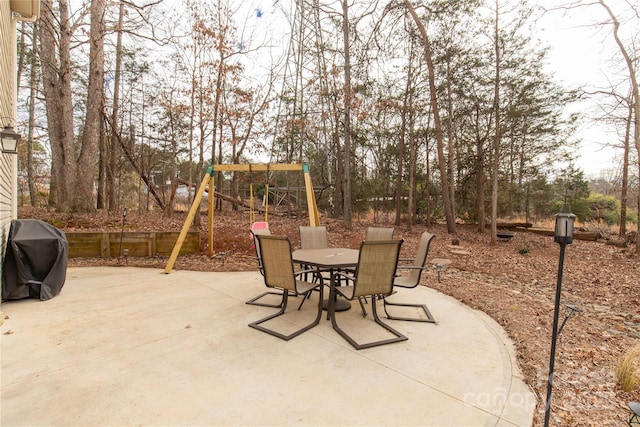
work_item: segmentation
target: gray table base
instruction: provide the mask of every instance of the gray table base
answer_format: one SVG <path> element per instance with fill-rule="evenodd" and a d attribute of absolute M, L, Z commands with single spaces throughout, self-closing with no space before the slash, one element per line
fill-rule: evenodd
<path fill-rule="evenodd" d="M 336 300 L 335 307 L 335 311 L 340 312 L 349 310 L 351 307 L 351 303 L 348 301 L 340 298 Z M 323 308 L 324 310 L 328 310 L 329 299 L 325 299 L 323 302 Z"/>

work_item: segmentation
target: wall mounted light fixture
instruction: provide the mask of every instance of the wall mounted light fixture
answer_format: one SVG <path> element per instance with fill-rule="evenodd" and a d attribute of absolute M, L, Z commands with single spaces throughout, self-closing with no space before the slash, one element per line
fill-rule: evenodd
<path fill-rule="evenodd" d="M 17 146 L 18 142 L 21 137 L 19 133 L 15 132 L 12 126 L 6 125 L 0 133 L 1 151 L 5 153 L 17 154 Z"/>

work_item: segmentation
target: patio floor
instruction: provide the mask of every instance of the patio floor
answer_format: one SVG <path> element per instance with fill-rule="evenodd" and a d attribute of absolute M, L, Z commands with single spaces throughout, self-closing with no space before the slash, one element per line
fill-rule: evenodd
<path fill-rule="evenodd" d="M 485 314 L 465 306 L 458 301 L 426 287 L 403 291 L 393 298 L 426 302 L 439 324 L 386 321 L 410 339 L 404 342 L 357 351 L 335 332 L 324 316 L 319 326 L 287 342 L 248 327 L 248 323 L 272 313 L 275 309 L 246 305 L 244 301 L 266 290 L 259 272 L 220 273 L 181 271 L 164 274 L 161 270 L 126 267 L 68 268 L 66 284 L 58 296 L 45 302 L 29 299 L 4 303 L 1 308 L 7 317 L 1 328 L 1 426 L 148 426 L 279 425 L 356 426 L 531 426 L 536 398 L 522 379 L 510 340 L 498 324 Z M 296 313 L 297 299 L 290 303 L 291 314 L 278 322 L 278 328 L 304 323 L 315 315 L 316 294 Z M 362 318 L 357 302 L 351 310 L 338 314 L 340 324 L 349 331 L 360 330 L 369 337 L 371 317 Z"/>

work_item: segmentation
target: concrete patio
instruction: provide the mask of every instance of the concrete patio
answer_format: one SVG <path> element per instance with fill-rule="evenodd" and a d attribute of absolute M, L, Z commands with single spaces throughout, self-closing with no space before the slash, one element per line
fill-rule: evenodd
<path fill-rule="evenodd" d="M 266 290 L 258 272 L 216 273 L 177 271 L 165 275 L 161 270 L 126 267 L 68 268 L 66 283 L 59 296 L 44 302 L 32 299 L 6 302 L 1 307 L 7 317 L 1 328 L 1 426 L 253 426 L 258 425 L 375 426 L 531 426 L 536 398 L 522 379 L 510 339 L 493 319 L 427 287 L 404 291 L 393 298 L 426 302 L 439 324 L 387 321 L 410 340 L 357 352 L 334 331 L 324 316 L 319 326 L 287 342 L 248 327 L 248 323 L 270 314 L 276 309 L 246 305 L 244 301 Z M 275 325 L 285 329 L 313 318 L 317 303 L 316 294 L 296 313 L 298 298 L 290 303 L 291 314 Z M 363 318 L 357 305 L 347 312 L 337 313 L 342 327 L 371 336 L 371 316 Z"/>

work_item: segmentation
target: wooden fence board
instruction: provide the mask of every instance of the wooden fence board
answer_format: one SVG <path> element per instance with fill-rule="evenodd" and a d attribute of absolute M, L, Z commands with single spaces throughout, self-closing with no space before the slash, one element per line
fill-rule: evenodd
<path fill-rule="evenodd" d="M 171 253 L 178 237 L 179 233 L 175 232 L 155 232 L 156 246 L 156 254 L 163 255 L 169 256 Z M 180 251 L 180 255 L 188 253 L 196 253 L 200 251 L 200 245 L 199 234 L 196 232 L 189 232 L 183 243 Z"/>
<path fill-rule="evenodd" d="M 127 248 L 129 257 L 152 257 L 158 255 L 166 256 L 170 255 L 180 233 L 176 232 L 122 232 L 97 232 L 65 232 L 69 248 L 69 258 L 84 257 L 117 257 Z M 180 251 L 180 255 L 200 252 L 200 237 L 199 232 L 188 232 Z"/>

